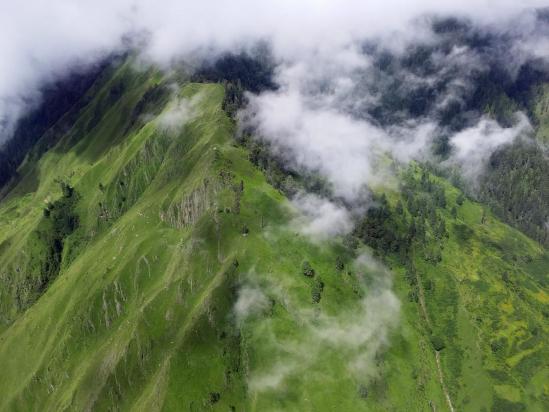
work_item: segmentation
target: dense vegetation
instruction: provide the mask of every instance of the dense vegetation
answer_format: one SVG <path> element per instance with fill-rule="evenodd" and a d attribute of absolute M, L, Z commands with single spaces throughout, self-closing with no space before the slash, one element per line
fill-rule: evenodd
<path fill-rule="evenodd" d="M 472 203 L 445 182 L 417 167 L 404 171 L 400 193 L 387 192 L 378 199 L 378 206 L 370 209 L 355 233 L 367 244 L 371 245 L 388 264 L 400 269 L 408 291 L 408 302 L 417 305 L 422 316 L 423 326 L 434 350 L 443 354 L 444 373 L 449 389 L 450 397 L 461 402 L 457 409 L 484 410 L 526 410 L 535 409 L 534 403 L 528 406 L 513 395 L 512 385 L 520 385 L 528 392 L 528 387 L 545 375 L 543 361 L 548 354 L 540 336 L 546 328 L 546 304 L 544 298 L 538 299 L 521 288 L 545 290 L 547 279 L 547 256 L 534 265 L 528 247 L 520 251 L 516 249 L 521 240 L 510 233 L 501 238 L 501 225 L 486 208 Z M 460 395 L 459 390 L 479 384 L 485 393 Z M 483 372 L 474 372 L 470 362 L 481 362 Z M 487 396 L 489 379 L 496 390 L 492 396 Z M 523 324 L 518 334 L 506 332 L 514 329 Z M 487 398 L 494 399 L 491 408 Z"/>
<path fill-rule="evenodd" d="M 531 142 L 517 142 L 509 146 L 498 150 L 491 156 L 482 184 L 481 196 L 493 209 L 495 213 L 506 221 L 515 225 L 541 243 L 547 244 L 549 240 L 548 232 L 549 212 L 549 160 L 539 147 Z"/>
<path fill-rule="evenodd" d="M 268 89 L 275 89 L 276 85 L 273 80 L 273 76 L 274 66 L 270 52 L 267 46 L 259 46 L 254 49 L 252 54 L 244 52 L 238 54 L 228 53 L 213 61 L 204 63 L 192 76 L 192 81 L 221 82 L 226 82 L 235 84 L 244 89 L 256 93 Z"/>
<path fill-rule="evenodd" d="M 76 204 L 78 196 L 70 185 L 64 182 L 60 182 L 62 193 L 62 197 L 54 202 L 50 203 L 43 209 L 44 221 L 39 225 L 38 236 L 46 244 L 47 254 L 42 264 L 40 275 L 40 283 L 38 291 L 43 292 L 49 283 L 54 280 L 60 271 L 64 245 L 64 239 L 72 233 L 78 226 L 78 217 L 75 212 Z"/>

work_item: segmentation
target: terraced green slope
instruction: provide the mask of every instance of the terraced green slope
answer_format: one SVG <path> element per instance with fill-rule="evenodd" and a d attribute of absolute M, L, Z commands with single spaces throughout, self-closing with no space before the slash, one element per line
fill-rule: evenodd
<path fill-rule="evenodd" d="M 427 235 L 426 246 L 418 246 L 414 259 L 416 281 L 411 281 L 397 255 L 384 258 L 394 273 L 377 264 L 367 247 L 345 247 L 341 239 L 313 240 L 299 233 L 294 220 L 297 213 L 280 192 L 268 184 L 263 174 L 248 161 L 248 152 L 233 142 L 234 125 L 221 108 L 225 90 L 220 84 L 178 84 L 154 71 L 136 72 L 129 61 L 95 85 L 75 124 L 56 141 L 46 135 L 21 169 L 22 178 L 0 203 L 0 410 L 253 410 L 446 410 L 450 402 L 456 410 L 546 409 L 548 397 L 545 341 L 547 337 L 547 252 L 523 235 L 482 212 L 482 206 L 465 200 L 454 219 L 449 211 L 459 192 L 441 180 L 449 205 L 436 211 L 445 221 L 449 236 L 442 240 Z M 423 251 L 442 244 L 441 261 L 434 264 Z M 436 353 L 432 343 L 434 335 L 443 337 L 445 348 Z M 394 206 L 400 194 L 386 190 L 390 205 Z M 304 275 L 303 262 L 308 261 L 314 272 Z"/>

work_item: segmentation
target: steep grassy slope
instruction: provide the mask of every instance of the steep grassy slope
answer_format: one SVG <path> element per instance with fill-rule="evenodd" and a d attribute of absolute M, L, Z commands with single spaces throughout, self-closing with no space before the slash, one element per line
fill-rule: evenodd
<path fill-rule="evenodd" d="M 457 410 L 543 410 L 547 407 L 548 349 L 545 343 L 549 331 L 547 326 L 549 255 L 544 248 L 521 233 L 499 222 L 484 205 L 464 199 L 460 192 L 441 179 L 427 174 L 416 166 L 405 173 L 403 190 L 412 190 L 413 196 L 407 199 L 398 193 L 386 192 L 393 206 L 400 200 L 404 210 L 399 219 L 403 216 L 417 225 L 416 238 L 412 245 L 412 258 L 401 272 L 402 279 L 408 284 L 408 301 L 420 311 L 424 332 L 430 335 L 434 347 L 440 347 L 441 365 L 449 394 Z M 418 207 L 420 198 L 430 202 L 434 186 L 445 193 L 445 202 L 426 213 Z M 396 266 L 402 266 L 397 256 L 389 259 Z M 420 235 L 419 226 L 425 227 Z"/>
<path fill-rule="evenodd" d="M 90 89 L 91 98 L 69 130 L 51 140 L 56 143 L 40 158 L 30 156 L 19 172 L 23 177 L 0 204 L 0 365 L 0 410 L 244 410 L 248 411 L 289 410 L 447 410 L 449 398 L 456 410 L 546 409 L 548 397 L 545 341 L 547 337 L 547 252 L 522 234 L 501 223 L 479 205 L 466 200 L 452 217 L 451 208 L 460 192 L 441 180 L 449 204 L 436 210 L 449 232 L 443 240 L 429 235 L 413 256 L 415 282 L 406 275 L 405 264 L 393 253 L 384 260 L 393 268 L 393 275 L 373 260 L 367 247 L 345 247 L 340 239 L 314 240 L 300 234 L 295 220 L 297 212 L 248 159 L 249 152 L 233 142 L 234 125 L 221 108 L 225 91 L 220 84 L 186 83 L 167 87 L 170 81 L 155 71 L 136 72 L 129 61 Z M 401 193 L 383 188 L 393 209 Z M 424 251 L 439 247 L 440 261 L 434 262 Z M 440 336 L 446 348 L 435 351 L 432 336 Z M 412 215 L 407 205 L 402 213 Z"/>
<path fill-rule="evenodd" d="M 259 296 L 260 310 L 272 312 L 274 335 L 299 342 L 304 322 L 312 322 L 314 280 L 301 275 L 301 261 L 308 258 L 322 275 L 327 297 L 341 275 L 335 271 L 335 253 L 330 245 L 321 248 L 283 227 L 292 215 L 284 200 L 247 161 L 247 153 L 231 144 L 233 125 L 222 110 L 223 88 L 217 85 L 186 84 L 158 118 L 138 127 L 129 127 L 128 114 L 159 80 L 153 73 L 134 73 L 124 65 L 84 110 L 76 125 L 37 163 L 23 165 L 24 178 L 2 204 L 4 279 L 4 331 L 0 339 L 2 407 L 9 410 L 107 409 L 115 404 L 119 409 L 226 409 L 230 407 L 262 410 L 276 406 L 299 410 L 324 405 L 366 408 L 357 394 L 357 383 L 336 351 L 326 347 L 328 363 L 318 369 L 334 368 L 341 373 L 286 388 L 287 397 L 267 386 L 249 385 L 248 378 L 256 371 L 269 370 L 276 358 L 261 356 L 279 350 L 276 336 L 260 334 L 261 327 L 242 323 L 242 336 L 234 324 L 245 320 L 232 314 L 240 284 L 253 285 L 268 281 L 280 288 L 281 297 L 267 297 L 269 288 Z M 71 200 L 71 212 L 79 218 L 75 229 L 63 237 L 58 275 L 47 279 L 41 278 L 43 262 L 48 260 L 50 244 L 41 241 L 39 233 L 65 198 Z M 329 314 L 360 307 L 359 281 L 351 277 L 334 297 L 321 299 Z M 193 102 L 184 117 L 189 121 L 182 129 L 172 129 L 165 119 L 184 121 L 177 106 L 182 101 Z M 129 90 L 112 103 L 112 91 L 122 81 Z M 319 383 L 337 385 L 332 394 L 319 390 Z M 32 297 L 18 298 L 20 290 L 29 290 Z M 60 194 L 59 181 L 69 192 Z M 309 398 L 301 398 L 302 391 L 310 392 Z M 254 386 L 252 397 L 248 397 L 248 387 Z M 249 280 L 248 273 L 259 274 Z M 98 106 L 105 111 L 97 116 Z"/>

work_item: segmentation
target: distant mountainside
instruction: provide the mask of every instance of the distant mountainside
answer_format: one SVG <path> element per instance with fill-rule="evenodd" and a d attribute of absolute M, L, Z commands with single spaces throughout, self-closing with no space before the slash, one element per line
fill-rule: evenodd
<path fill-rule="evenodd" d="M 33 107 L 28 114 L 19 121 L 11 139 L 0 134 L 0 184 L 0 188 L 5 187 L 10 180 L 17 175 L 17 169 L 20 164 L 39 138 L 47 132 L 51 135 L 62 132 L 70 123 L 74 122 L 74 117 L 80 108 L 88 102 L 84 97 L 85 93 L 90 89 L 94 82 L 98 80 L 102 73 L 106 73 L 109 66 L 109 61 L 115 61 L 115 56 L 93 65 L 67 74 L 60 80 L 50 83 L 43 87 L 42 93 L 43 97 L 41 102 L 37 107 Z M 0 190 L 0 196 L 5 190 Z"/>
<path fill-rule="evenodd" d="M 535 141 L 506 146 L 492 156 L 479 198 L 465 195 L 458 183 L 432 165 L 416 162 L 406 166 L 388 158 L 399 179 L 372 188 L 373 205 L 359 217 L 353 233 L 326 239 L 311 237 L 296 230 L 301 214 L 289 197 L 300 189 L 322 191 L 322 185 L 285 168 L 265 144 L 237 132 L 234 113 L 245 101 L 244 90 L 274 88 L 268 74 L 251 60 L 243 66 L 229 58 L 192 76 L 181 73 L 166 74 L 154 68 L 137 72 L 132 57 L 102 68 L 79 83 L 73 99 L 65 99 L 32 133 L 32 142 L 16 172 L 3 179 L 0 218 L 0 411 L 114 410 L 338 411 L 545 411 L 549 409 L 549 288 L 549 252 L 547 248 L 547 156 Z M 527 102 L 540 141 L 547 141 L 548 83 L 536 83 Z M 517 100 L 498 89 L 486 102 L 486 113 L 503 114 Z"/>

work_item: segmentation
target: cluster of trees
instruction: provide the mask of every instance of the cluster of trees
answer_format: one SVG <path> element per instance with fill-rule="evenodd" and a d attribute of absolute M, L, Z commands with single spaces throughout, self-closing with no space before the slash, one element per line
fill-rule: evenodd
<path fill-rule="evenodd" d="M 431 236 L 439 240 L 448 236 L 444 217 L 437 210 L 447 208 L 447 203 L 444 188 L 430 179 L 427 172 L 424 169 L 418 182 L 412 175 L 409 175 L 403 184 L 401 189 L 403 198 L 406 204 L 407 209 L 411 216 L 411 221 L 409 225 L 409 233 L 415 236 L 419 240 L 425 242 L 426 228 L 428 224 Z"/>
<path fill-rule="evenodd" d="M 244 191 L 244 183 L 242 179 L 239 184 L 237 184 L 233 185 L 234 198 L 234 202 L 232 211 L 236 214 L 240 214 L 241 198 Z M 248 233 L 248 231 L 245 232 Z"/>
<path fill-rule="evenodd" d="M 40 286 L 38 292 L 41 293 L 47 286 L 58 274 L 60 270 L 65 238 L 75 231 L 79 224 L 79 218 L 75 211 L 75 208 L 78 196 L 73 187 L 62 181 L 58 181 L 62 191 L 62 196 L 59 200 L 47 204 L 43 211 L 44 219 L 39 226 L 38 231 L 39 238 L 44 242 L 47 251 L 46 256 L 42 263 Z"/>
<path fill-rule="evenodd" d="M 401 188 L 401 197 L 392 208 L 385 195 L 374 196 L 375 206 L 369 208 L 365 215 L 356 228 L 354 234 L 366 244 L 383 255 L 397 253 L 403 263 L 410 261 L 409 255 L 413 246 L 422 252 L 426 260 L 436 264 L 441 260 L 440 240 L 448 236 L 445 217 L 439 211 L 448 207 L 444 189 L 441 185 L 432 180 L 427 172 L 423 171 L 418 179 L 413 173 L 409 173 L 404 179 Z M 436 239 L 435 246 L 430 245 L 429 239 Z M 456 211 L 456 205 L 451 209 Z"/>
<path fill-rule="evenodd" d="M 205 64 L 191 76 L 191 80 L 198 82 L 219 82 L 224 84 L 225 88 L 225 94 L 222 107 L 229 117 L 234 118 L 239 109 L 245 106 L 247 102 L 245 95 L 246 90 L 253 93 L 258 93 L 264 90 L 271 90 L 277 88 L 273 80 L 274 66 L 269 49 L 261 44 L 251 53 L 242 52 L 237 54 L 231 53 L 227 53 L 216 60 Z"/>
<path fill-rule="evenodd" d="M 314 277 L 315 274 L 315 270 L 313 269 L 311 265 L 308 261 L 304 261 L 302 264 L 302 274 L 308 277 Z"/>
<path fill-rule="evenodd" d="M 274 66 L 269 48 L 264 45 L 259 45 L 251 53 L 243 52 L 237 54 L 233 53 L 226 53 L 215 61 L 206 63 L 192 75 L 191 80 L 199 82 L 219 82 L 224 84 L 225 88 L 225 94 L 222 107 L 229 117 L 234 118 L 239 109 L 245 106 L 247 102 L 245 95 L 246 90 L 253 93 L 258 93 L 264 90 L 271 90 L 276 89 L 276 85 L 273 80 Z"/>
<path fill-rule="evenodd" d="M 269 49 L 263 46 L 259 46 L 251 53 L 242 52 L 237 54 L 233 53 L 227 53 L 216 60 L 212 62 L 207 62 L 205 65 L 195 72 L 191 79 L 192 81 L 211 82 L 228 82 L 237 85 L 243 89 L 254 93 L 258 93 L 267 89 L 275 89 L 276 86 L 273 80 L 274 66 Z"/>
<path fill-rule="evenodd" d="M 432 335 L 430 339 L 433 347 L 436 351 L 440 351 L 444 349 L 445 347 L 446 346 L 444 341 L 441 336 L 437 335 Z"/>
<path fill-rule="evenodd" d="M 239 109 L 245 105 L 245 100 L 244 89 L 242 85 L 240 80 L 233 82 L 225 82 L 225 94 L 224 99 L 222 105 L 222 109 L 226 112 L 229 117 L 234 118 Z"/>
<path fill-rule="evenodd" d="M 486 172 L 481 181 L 481 199 L 489 204 L 497 215 L 508 223 L 517 227 L 544 245 L 549 244 L 549 238 L 547 224 L 549 220 L 549 161 L 546 156 L 536 144 L 519 141 L 511 145 L 501 148 L 492 154 Z"/>
<path fill-rule="evenodd" d="M 321 299 L 321 295 L 324 288 L 324 284 L 322 280 L 320 278 L 316 278 L 314 281 L 311 292 L 312 303 L 319 303 Z"/>
<path fill-rule="evenodd" d="M 247 148 L 249 152 L 249 160 L 257 167 L 262 170 L 268 182 L 287 196 L 291 197 L 300 191 L 304 191 L 317 194 L 329 198 L 332 191 L 329 182 L 317 173 L 303 170 L 297 172 L 288 168 L 287 163 L 282 155 L 274 154 L 268 142 L 256 140 L 247 135 L 241 137 L 238 141 L 241 145 Z"/>
<path fill-rule="evenodd" d="M 321 299 L 322 294 L 324 287 L 324 283 L 320 277 L 316 275 L 315 269 L 311 265 L 309 261 L 303 261 L 301 270 L 303 275 L 310 278 L 313 278 L 313 281 L 311 291 L 311 295 L 312 303 L 319 303 Z"/>
<path fill-rule="evenodd" d="M 75 211 L 75 208 L 78 196 L 73 187 L 62 181 L 58 181 L 62 191 L 62 197 L 56 201 L 48 204 L 43 211 L 44 218 L 39 227 L 38 232 L 39 238 L 45 243 L 47 252 L 46 257 L 42 263 L 41 278 L 39 292 L 42 292 L 47 286 L 58 274 L 60 269 L 65 238 L 75 231 L 79 224 L 79 218 Z"/>
<path fill-rule="evenodd" d="M 216 403 L 220 400 L 221 396 L 219 392 L 210 392 L 209 397 L 209 401 L 211 405 L 215 404 Z"/>
<path fill-rule="evenodd" d="M 377 251 L 388 253 L 398 252 L 400 250 L 407 250 L 409 246 L 409 240 L 399 218 L 388 202 L 385 195 L 374 196 L 375 206 L 371 207 L 367 210 L 366 214 L 355 230 L 355 234 L 365 243 Z"/>

